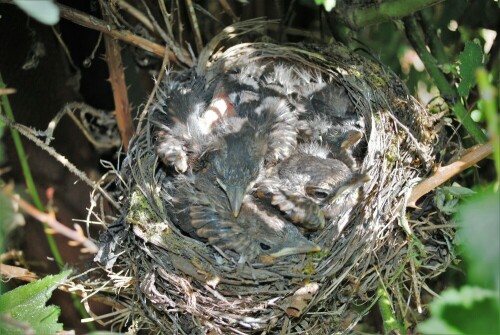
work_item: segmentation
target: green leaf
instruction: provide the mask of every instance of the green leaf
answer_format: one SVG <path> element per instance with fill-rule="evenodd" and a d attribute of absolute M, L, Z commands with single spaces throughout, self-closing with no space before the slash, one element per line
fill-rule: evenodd
<path fill-rule="evenodd" d="M 459 64 L 460 74 L 461 80 L 457 88 L 460 96 L 464 97 L 468 95 L 469 91 L 475 84 L 475 70 L 481 66 L 483 61 L 483 53 L 482 49 L 480 45 L 470 41 L 467 41 L 464 50 L 460 53 L 459 58 L 460 66 Z"/>
<path fill-rule="evenodd" d="M 38 334 L 54 334 L 63 329 L 63 325 L 57 322 L 60 312 L 60 308 L 53 305 L 45 306 L 53 291 L 62 282 L 68 277 L 71 271 L 68 270 L 54 276 L 50 275 L 44 278 L 28 284 L 19 287 L 0 296 L 0 317 L 4 322 L 0 323 L 0 334 L 24 334 L 27 327 L 32 329 Z M 12 320 L 16 322 L 5 322 L 5 320 Z"/>
<path fill-rule="evenodd" d="M 461 199 L 467 197 L 474 195 L 476 192 L 468 188 L 457 185 L 454 185 L 450 186 L 444 186 L 441 188 L 445 193 Z"/>
<path fill-rule="evenodd" d="M 460 226 L 458 233 L 459 238 L 464 242 L 462 247 L 464 251 L 464 256 L 468 265 L 469 283 L 486 287 L 497 289 L 500 282 L 500 244 L 499 240 L 500 232 L 500 193 L 491 189 L 481 192 L 470 198 L 461 206 L 456 219 Z"/>
<path fill-rule="evenodd" d="M 500 306 L 498 292 L 477 287 L 469 286 L 465 286 L 458 290 L 454 289 L 449 289 L 443 292 L 440 299 L 437 299 L 431 303 L 430 308 L 432 317 L 418 326 L 418 330 L 425 334 L 498 334 L 500 331 L 500 322 L 498 316 L 500 312 Z"/>
<path fill-rule="evenodd" d="M 26 14 L 40 22 L 47 25 L 55 25 L 59 20 L 60 9 L 55 5 L 53 0 L 14 0 L 14 3 L 26 13 Z"/>

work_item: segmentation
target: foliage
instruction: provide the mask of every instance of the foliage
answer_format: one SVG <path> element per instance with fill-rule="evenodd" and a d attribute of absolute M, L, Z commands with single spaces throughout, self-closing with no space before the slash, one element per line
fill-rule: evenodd
<path fill-rule="evenodd" d="M 17 288 L 0 296 L 0 313 L 3 322 L 0 325 L 0 334 L 25 334 L 28 329 L 32 329 L 38 334 L 54 334 L 63 329 L 62 324 L 57 322 L 60 312 L 60 308 L 54 305 L 44 306 L 52 293 L 69 275 L 71 271 L 65 271 L 57 275 L 49 276 Z"/>
<path fill-rule="evenodd" d="M 479 67 L 483 65 L 483 53 L 480 45 L 474 42 L 466 41 L 464 50 L 460 53 L 459 58 L 460 65 L 459 65 L 461 81 L 457 88 L 460 96 L 464 97 L 468 95 L 470 90 L 475 84 L 475 72 Z"/>
<path fill-rule="evenodd" d="M 474 191 L 464 187 L 454 185 L 452 186 L 445 186 L 438 189 L 435 196 L 434 200 L 437 208 L 442 212 L 446 214 L 452 214 L 457 212 L 458 208 L 459 200 L 465 198 L 474 194 Z"/>
<path fill-rule="evenodd" d="M 498 300 L 498 292 L 477 287 L 469 286 L 465 286 L 460 289 L 449 289 L 442 294 L 441 298 L 434 301 L 431 305 L 432 318 L 420 324 L 418 329 L 425 334 L 498 334 L 500 330 L 498 316 L 500 312 Z"/>
<path fill-rule="evenodd" d="M 494 289 L 500 288 L 500 242 L 498 238 L 500 235 L 500 211 L 499 192 L 490 187 L 490 189 L 480 192 L 465 203 L 461 207 L 457 217 L 460 227 L 458 233 L 461 240 L 465 258 L 467 262 L 468 268 L 469 283 L 487 288 Z"/>
<path fill-rule="evenodd" d="M 457 215 L 457 220 L 460 225 L 459 234 L 462 243 L 461 247 L 467 265 L 468 285 L 464 286 L 459 289 L 449 289 L 443 292 L 441 298 L 431 303 L 430 308 L 432 317 L 419 325 L 419 331 L 428 334 L 434 334 L 438 333 L 447 334 L 500 334 L 500 321 L 498 317 L 500 312 L 500 300 L 499 296 L 500 280 L 500 243 L 498 239 L 500 235 L 500 213 L 499 192 L 492 187 L 489 190 L 477 193 L 461 206 Z"/>
<path fill-rule="evenodd" d="M 461 94 L 469 94 L 470 88 L 474 86 L 474 74 L 477 77 L 481 94 L 481 98 L 478 104 L 486 116 L 488 132 L 494 143 L 494 158 L 497 174 L 497 181 L 484 189 L 478 189 L 475 194 L 471 194 L 469 189 L 450 187 L 440 189 L 436 195 L 436 204 L 444 212 L 447 208 L 449 214 L 456 213 L 455 220 L 459 224 L 457 245 L 461 249 L 467 268 L 467 285 L 457 289 L 449 289 L 443 292 L 441 298 L 431 303 L 430 308 L 432 317 L 419 325 L 419 329 L 422 333 L 431 334 L 439 333 L 454 334 L 500 334 L 500 253 L 500 207 L 499 176 L 500 156 L 498 152 L 498 139 L 500 132 L 496 103 L 496 93 L 489 83 L 484 69 L 478 68 L 481 64 L 482 51 L 476 47 L 474 43 L 466 43 L 465 49 L 460 55 L 460 72 L 462 79 L 458 89 Z M 458 205 L 458 199 L 465 196 L 470 197 L 463 203 Z"/>

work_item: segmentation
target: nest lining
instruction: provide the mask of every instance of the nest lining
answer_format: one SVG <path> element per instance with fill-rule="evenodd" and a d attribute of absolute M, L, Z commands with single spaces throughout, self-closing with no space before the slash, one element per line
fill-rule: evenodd
<path fill-rule="evenodd" d="M 420 178 L 430 171 L 440 138 L 432 131 L 435 121 L 409 94 L 401 81 L 381 65 L 355 54 L 343 46 L 277 45 L 270 43 L 252 43 L 238 44 L 224 51 L 213 52 L 213 42 L 200 57 L 197 68 L 178 73 L 176 78 L 189 81 L 197 74 L 213 79 L 220 73 L 239 66 L 242 58 L 258 62 L 278 62 L 318 73 L 325 79 L 345 87 L 359 117 L 364 120 L 365 146 L 359 159 L 359 170 L 370 174 L 371 180 L 355 191 L 344 195 L 334 203 L 338 215 L 310 239 L 322 246 L 323 252 L 312 255 L 293 255 L 271 262 L 256 262 L 251 266 L 238 269 L 230 253 L 221 253 L 208 244 L 186 236 L 172 223 L 167 204 L 172 201 L 170 175 L 159 164 L 152 142 L 151 126 L 145 126 L 133 139 L 117 180 L 123 210 L 101 238 L 102 250 L 96 259 L 115 274 L 124 274 L 125 288 L 116 282 L 109 287 L 125 300 L 138 302 L 140 307 L 131 305 L 134 328 L 184 334 L 302 333 L 325 334 L 352 329 L 361 316 L 351 308 L 352 302 L 370 304 L 375 298 L 375 290 L 379 285 L 397 282 L 401 290 L 392 291 L 396 301 L 405 301 L 411 295 L 419 302 L 420 289 L 426 280 L 444 271 L 451 260 L 447 239 L 453 239 L 453 231 L 437 230 L 432 234 L 419 229 L 440 218 L 429 211 L 419 213 L 420 217 L 414 220 L 405 213 L 405 197 Z M 421 263 L 417 269 L 412 259 L 416 252 Z"/>

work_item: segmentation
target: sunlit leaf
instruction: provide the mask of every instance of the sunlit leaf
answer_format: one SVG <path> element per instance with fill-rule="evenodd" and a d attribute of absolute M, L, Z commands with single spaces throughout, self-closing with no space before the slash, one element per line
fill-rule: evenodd
<path fill-rule="evenodd" d="M 469 269 L 469 282 L 474 284 L 497 289 L 496 285 L 500 282 L 500 243 L 499 239 L 500 233 L 500 195 L 498 191 L 490 190 L 488 191 L 479 193 L 471 198 L 461 206 L 460 210 L 457 216 L 457 221 L 460 225 L 458 233 L 463 243 L 464 256 L 467 261 Z"/>
<path fill-rule="evenodd" d="M 21 286 L 0 296 L 0 314 L 1 318 L 4 322 L 0 322 L 0 334 L 25 334 L 27 326 L 37 334 L 54 334 L 63 329 L 63 325 L 57 322 L 60 312 L 60 308 L 53 305 L 45 306 L 47 300 L 51 297 L 52 293 L 69 275 L 71 271 L 65 271 L 57 275 L 49 276 L 31 283 Z M 13 322 L 9 322 L 5 320 L 13 320 Z"/>
<path fill-rule="evenodd" d="M 498 292 L 484 289 L 479 287 L 465 286 L 458 290 L 454 289 L 449 289 L 443 292 L 440 298 L 433 301 L 430 306 L 430 309 L 432 317 L 418 326 L 419 331 L 425 334 L 498 334 L 500 331 L 498 315 L 500 313 Z"/>
<path fill-rule="evenodd" d="M 459 68 L 460 72 L 461 81 L 457 88 L 460 95 L 464 97 L 468 95 L 469 91 L 475 84 L 475 70 L 482 65 L 483 59 L 483 52 L 481 46 L 478 44 L 470 41 L 466 41 L 464 50 L 460 54 L 459 58 L 460 64 Z"/>

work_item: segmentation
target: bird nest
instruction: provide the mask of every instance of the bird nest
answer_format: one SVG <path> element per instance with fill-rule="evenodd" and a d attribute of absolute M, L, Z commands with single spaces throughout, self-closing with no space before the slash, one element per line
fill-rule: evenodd
<path fill-rule="evenodd" d="M 120 320 L 119 326 L 129 325 L 129 331 L 151 330 L 171 334 L 194 334 L 293 333 L 330 334 L 337 331 L 349 331 L 371 308 L 378 297 L 376 288 L 383 287 L 392 299 L 394 312 L 404 316 L 421 307 L 421 288 L 427 288 L 425 281 L 443 272 L 452 260 L 448 242 L 453 236 L 453 231 L 437 228 L 442 219 L 431 207 L 406 213 L 406 201 L 413 186 L 430 171 L 441 142 L 434 130 L 436 121 L 409 93 L 399 78 L 381 64 L 337 44 L 326 46 L 300 44 L 284 45 L 262 42 L 230 45 L 219 36 L 204 49 L 195 68 L 178 72 L 170 71 L 161 90 L 174 90 L 203 76 L 210 83 L 229 71 L 236 73 L 249 64 L 258 64 L 257 68 L 280 68 L 292 73 L 286 80 L 293 80 L 297 88 L 312 88 L 304 96 L 308 101 L 315 93 L 315 85 L 341 87 L 356 119 L 348 125 L 359 129 L 363 137 L 345 151 L 352 161 L 349 165 L 352 170 L 370 178 L 335 197 L 327 204 L 332 211 L 323 228 L 303 233 L 304 237 L 321 247 L 321 251 L 280 257 L 259 257 L 242 261 L 234 251 L 221 249 L 206 239 L 193 237 L 178 226 L 172 180 L 182 174 L 162 163 L 155 149 L 155 126 L 150 115 L 142 119 L 124 160 L 112 184 L 117 186 L 116 201 L 121 204 L 121 210 L 101 236 L 101 250 L 96 258 L 113 280 L 103 282 L 104 291 L 113 292 L 128 309 L 127 319 Z M 333 146 L 344 125 L 316 130 L 320 135 L 299 135 L 297 147 L 317 136 L 328 145 Z M 305 109 L 299 118 L 314 124 L 314 112 Z M 270 85 L 284 79 L 262 74 Z M 157 92 L 159 102 L 148 112 L 152 114 L 165 103 Z M 298 107 L 296 92 L 288 96 L 291 105 Z M 328 106 L 328 95 L 323 95 L 324 104 Z M 105 213 L 96 213 L 105 222 Z M 225 47 L 215 47 L 225 41 Z"/>

